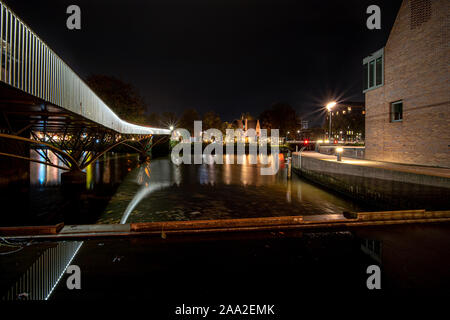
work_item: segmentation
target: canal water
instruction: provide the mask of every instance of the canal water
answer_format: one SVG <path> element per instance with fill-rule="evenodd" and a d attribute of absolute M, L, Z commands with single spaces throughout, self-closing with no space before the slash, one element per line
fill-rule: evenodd
<path fill-rule="evenodd" d="M 236 164 L 237 158 L 233 159 L 233 164 L 174 165 L 169 157 L 153 159 L 150 163 L 139 164 L 137 155 L 109 153 L 86 169 L 87 180 L 85 190 L 79 194 L 65 193 L 60 178 L 62 170 L 37 163 L 30 164 L 30 186 L 21 190 L 4 190 L 1 196 L 9 208 L 4 215 L 1 224 L 6 225 L 32 225 L 57 223 L 63 221 L 68 224 L 138 222 L 257 217 L 296 215 L 331 214 L 347 211 L 369 210 L 369 208 L 303 180 L 294 174 L 288 179 L 284 156 L 280 153 L 280 169 L 276 175 L 260 175 L 261 161 L 271 161 L 272 154 L 267 160 L 257 156 L 257 164 L 250 164 L 254 160 L 248 155 L 242 156 L 242 164 Z"/>
<path fill-rule="evenodd" d="M 223 233 L 210 235 L 171 235 L 164 239 L 157 237 L 135 237 L 103 238 L 66 241 L 12 240 L 7 241 L 0 239 L 0 299 L 14 300 L 19 298 L 28 300 L 45 299 L 64 301 L 71 300 L 112 300 L 121 303 L 133 303 L 131 311 L 141 304 L 149 314 L 153 315 L 155 306 L 176 303 L 229 303 L 226 301 L 277 303 L 285 313 L 289 308 L 298 313 L 299 301 L 305 303 L 305 297 L 320 302 L 341 301 L 340 307 L 357 305 L 359 299 L 380 305 L 376 299 L 381 298 L 398 303 L 399 297 L 441 295 L 447 298 L 450 281 L 450 257 L 448 253 L 450 242 L 449 224 L 413 224 L 352 229 L 352 231 L 318 233 L 294 232 Z M 374 265 L 381 266 L 381 290 L 369 290 L 367 286 L 368 267 Z M 81 269 L 81 290 L 68 289 L 68 280 L 71 274 L 64 271 L 68 263 L 77 266 Z M 169 319 L 166 312 L 159 319 Z M 137 305 L 136 301 L 146 301 Z"/>
<path fill-rule="evenodd" d="M 175 165 L 168 158 L 156 159 L 147 164 L 139 165 L 127 175 L 100 218 L 98 223 L 141 222 L 187 220 L 239 218 L 297 215 L 309 215 L 343 213 L 343 211 L 362 210 L 363 208 L 350 200 L 324 190 L 294 175 L 288 180 L 284 156 L 280 154 L 280 171 L 274 175 L 261 175 L 262 160 L 259 156 L 252 160 L 250 155 L 241 156 L 240 164 L 236 164 L 238 158 L 230 159 L 234 164 Z M 268 156 L 267 162 L 271 162 L 272 156 Z"/>
<path fill-rule="evenodd" d="M 449 223 L 369 227 L 339 232 L 326 232 L 268 231 L 263 233 L 180 236 L 172 235 L 166 238 L 142 236 L 110 239 L 90 239 L 63 241 L 46 241 L 19 239 L 0 239 L 0 299 L 21 299 L 82 300 L 107 299 L 136 301 L 145 298 L 146 304 L 170 297 L 172 302 L 201 301 L 213 297 L 222 303 L 231 297 L 240 302 L 252 297 L 255 301 L 278 303 L 281 310 L 298 307 L 299 297 L 306 294 L 311 297 L 342 298 L 347 300 L 352 296 L 360 296 L 369 301 L 377 297 L 398 296 L 413 294 L 448 294 L 450 262 L 448 251 L 450 244 Z M 148 164 L 139 164 L 137 155 L 110 153 L 87 169 L 86 191 L 70 196 L 65 194 L 60 182 L 60 170 L 31 164 L 31 185 L 27 188 L 1 193 L 4 206 L 2 223 L 8 219 L 13 224 L 42 224 L 63 221 L 67 223 L 112 223 L 140 221 L 156 221 L 340 213 L 347 210 L 368 210 L 372 209 L 318 187 L 293 175 L 289 180 L 283 160 L 278 175 L 260 176 L 261 164 L 250 164 L 250 157 L 245 155 L 242 165 L 175 165 L 167 158 L 154 159 Z M 82 290 L 69 290 L 66 285 L 69 274 L 64 270 L 69 263 L 78 266 L 82 273 Z M 382 291 L 376 292 L 367 289 L 368 267 L 375 264 L 381 267 Z"/>

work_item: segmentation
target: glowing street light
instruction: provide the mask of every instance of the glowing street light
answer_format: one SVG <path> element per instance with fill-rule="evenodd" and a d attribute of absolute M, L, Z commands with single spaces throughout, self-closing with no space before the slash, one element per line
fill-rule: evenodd
<path fill-rule="evenodd" d="M 169 128 L 172 132 L 174 128 L 174 127 L 172 124 Z"/>
<path fill-rule="evenodd" d="M 329 110 L 327 111 L 331 111 L 334 106 L 336 106 L 337 103 L 334 101 L 330 102 L 326 105 L 326 108 Z"/>
<path fill-rule="evenodd" d="M 326 106 L 326 108 L 329 112 L 329 140 L 331 140 L 331 127 L 332 129 L 331 122 L 332 113 L 331 111 L 334 106 L 336 106 L 337 103 L 334 101 L 329 102 Z"/>

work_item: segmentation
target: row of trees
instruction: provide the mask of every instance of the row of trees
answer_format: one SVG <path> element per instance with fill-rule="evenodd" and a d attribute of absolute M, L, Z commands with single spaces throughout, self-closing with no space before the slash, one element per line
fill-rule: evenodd
<path fill-rule="evenodd" d="M 123 82 L 123 81 L 112 76 L 102 75 L 91 75 L 86 79 L 86 83 L 121 119 L 139 124 L 145 124 L 146 120 L 145 114 L 146 106 L 144 100 L 137 90 L 130 84 Z"/>
<path fill-rule="evenodd" d="M 193 124 L 195 120 L 202 120 L 202 126 L 204 131 L 210 128 L 217 128 L 224 132 L 228 128 L 233 128 L 233 119 L 229 122 L 223 122 L 220 117 L 216 112 L 212 111 L 207 112 L 201 115 L 193 108 L 186 109 L 179 118 L 174 112 L 168 112 L 158 113 L 154 112 L 147 114 L 147 106 L 142 97 L 133 86 L 118 79 L 112 76 L 100 75 L 92 75 L 86 81 L 89 87 L 93 89 L 99 97 L 117 113 L 120 118 L 134 123 L 151 126 L 169 128 L 172 126 L 188 129 L 193 135 Z M 268 129 L 270 135 L 270 129 L 275 128 L 280 130 L 280 136 L 287 136 L 289 131 L 293 135 L 298 128 L 298 121 L 296 112 L 288 103 L 276 103 L 270 108 L 262 112 L 259 116 L 260 124 L 261 128 Z M 240 119 L 244 119 L 253 120 L 254 118 L 250 113 L 246 112 L 241 114 Z"/>
<path fill-rule="evenodd" d="M 270 129 L 279 129 L 279 133 L 281 137 L 289 136 L 293 136 L 299 128 L 298 122 L 300 122 L 297 116 L 296 112 L 289 104 L 285 103 L 276 103 L 269 109 L 263 111 L 259 117 L 260 121 L 261 128 L 268 129 L 268 134 L 270 134 Z"/>

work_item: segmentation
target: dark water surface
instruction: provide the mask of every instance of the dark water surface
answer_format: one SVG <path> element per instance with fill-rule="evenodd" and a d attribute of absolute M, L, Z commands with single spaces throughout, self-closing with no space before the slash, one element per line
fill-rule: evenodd
<path fill-rule="evenodd" d="M 86 189 L 79 193 L 65 192 L 61 185 L 61 174 L 63 170 L 37 163 L 29 163 L 29 184 L 11 185 L 6 188 L 0 189 L 0 200 L 2 204 L 2 217 L 0 225 L 42 225 L 63 222 L 70 224 L 87 223 L 95 223 L 111 198 L 128 173 L 138 165 L 138 155 L 128 154 L 108 153 L 86 169 Z M 30 155 L 37 160 L 42 160 L 33 150 Z M 49 157 L 55 162 L 56 156 L 49 151 Z M 64 166 L 60 161 L 59 165 Z"/>
<path fill-rule="evenodd" d="M 337 296 L 353 303 L 352 297 L 372 298 L 415 294 L 447 294 L 450 283 L 449 223 L 436 223 L 360 228 L 339 232 L 273 232 L 157 237 L 135 237 L 100 239 L 81 239 L 77 241 L 51 241 L 0 239 L 0 298 L 17 299 L 19 294 L 26 293 L 29 299 L 80 300 L 111 299 L 123 301 L 146 300 L 145 306 L 166 302 L 183 303 L 215 298 L 222 304 L 232 297 L 242 304 L 250 298 L 259 303 L 277 303 L 281 311 L 298 306 L 301 295 L 335 300 Z M 3 194 L 3 203 L 11 209 L 1 213 L 13 221 L 53 222 L 62 220 L 86 223 L 112 223 L 140 221 L 152 221 L 340 213 L 346 210 L 367 210 L 371 209 L 304 181 L 294 174 L 288 180 L 286 168 L 282 166 L 278 174 L 271 176 L 260 175 L 260 165 L 251 165 L 246 155 L 243 165 L 175 165 L 167 158 L 154 159 L 148 164 L 139 164 L 135 155 L 109 154 L 88 168 L 86 190 L 70 198 L 60 187 L 59 170 L 32 164 L 31 187 L 21 193 L 9 192 L 9 198 Z M 69 264 L 78 265 L 82 273 L 82 290 L 67 290 L 65 267 Z M 382 290 L 375 293 L 367 289 L 367 267 L 375 264 L 381 267 Z M 162 320 L 174 312 L 166 309 Z M 21 212 L 20 219 L 13 220 L 14 215 Z"/>
<path fill-rule="evenodd" d="M 208 302 L 226 303 L 230 300 L 245 304 L 249 300 L 255 303 L 277 303 L 283 311 L 293 308 L 297 316 L 299 303 L 305 303 L 305 298 L 323 301 L 345 300 L 341 306 L 351 305 L 361 299 L 373 303 L 375 298 L 383 297 L 398 304 L 399 298 L 411 295 L 441 295 L 447 298 L 450 281 L 450 257 L 448 253 L 450 242 L 449 224 L 435 224 L 384 226 L 354 229 L 350 232 L 309 233 L 305 232 L 274 232 L 180 236 L 171 235 L 164 239 L 160 237 L 133 237 L 85 240 L 81 241 L 30 241 L 14 242 L 14 246 L 0 246 L 0 298 L 17 299 L 17 295 L 24 292 L 28 293 L 28 299 L 75 300 L 114 300 L 121 306 L 124 301 L 144 300 L 143 308 L 152 312 L 159 305 Z M 69 290 L 66 284 L 69 276 L 61 266 L 65 266 L 70 262 L 81 269 L 81 290 Z M 378 265 L 381 269 L 381 290 L 368 290 L 366 283 L 368 276 L 366 271 L 369 265 Z M 166 319 L 174 310 L 166 310 L 163 316 L 156 319 Z M 283 317 L 280 319 L 295 319 L 298 317 Z"/>
<path fill-rule="evenodd" d="M 243 158 L 243 164 L 217 164 L 185 165 L 177 166 L 168 159 L 156 159 L 147 164 L 140 165 L 129 173 L 112 198 L 100 219 L 99 223 L 140 222 L 186 220 L 240 218 L 297 215 L 330 214 L 353 210 L 364 210 L 361 206 L 348 199 L 327 191 L 301 179 L 294 174 L 290 180 L 287 176 L 287 169 L 282 161 L 279 172 L 275 175 L 260 175 L 261 164 L 250 164 L 250 156 L 246 154 Z"/>
<path fill-rule="evenodd" d="M 9 188 L 2 191 L 0 197 L 3 205 L 1 225 L 32 225 L 53 224 L 61 222 L 68 224 L 80 224 L 209 219 L 323 214 L 330 214 L 371 209 L 352 200 L 326 190 L 301 179 L 293 173 L 292 178 L 288 180 L 283 154 L 279 155 L 281 162 L 280 169 L 276 175 L 260 175 L 261 164 L 250 164 L 251 156 L 247 155 L 241 158 L 243 164 L 236 164 L 238 158 L 233 158 L 233 164 L 174 165 L 168 157 L 154 159 L 149 163 L 139 164 L 137 155 L 112 153 L 104 156 L 86 169 L 86 187 L 80 192 L 68 192 L 61 186 L 60 169 L 37 163 L 30 163 L 30 185 L 26 187 Z M 272 156 L 268 155 L 269 163 Z"/>

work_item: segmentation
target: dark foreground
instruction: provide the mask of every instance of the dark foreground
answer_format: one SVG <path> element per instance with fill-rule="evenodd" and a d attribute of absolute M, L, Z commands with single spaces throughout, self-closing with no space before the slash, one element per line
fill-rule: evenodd
<path fill-rule="evenodd" d="M 140 300 L 149 308 L 167 318 L 182 319 L 175 315 L 176 306 L 210 306 L 218 310 L 221 304 L 275 304 L 276 315 L 284 316 L 295 311 L 301 301 L 323 299 L 333 301 L 340 300 L 379 299 L 417 295 L 445 295 L 450 283 L 450 258 L 447 251 L 450 246 L 449 224 L 416 224 L 409 225 L 363 228 L 351 231 L 323 233 L 273 232 L 182 237 L 173 235 L 164 238 L 152 239 L 144 237 L 85 240 L 71 263 L 79 266 L 81 271 L 81 290 L 69 290 L 66 285 L 68 275 L 64 274 L 55 289 L 48 298 L 52 301 L 97 300 L 119 301 L 124 303 Z M 28 245 L 18 252 L 1 257 L 1 290 L 3 295 L 35 260 L 48 248 L 57 246 L 57 242 L 36 242 Z M 381 290 L 368 290 L 366 284 L 367 277 L 366 268 L 371 265 L 381 266 Z"/>

